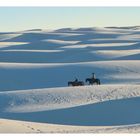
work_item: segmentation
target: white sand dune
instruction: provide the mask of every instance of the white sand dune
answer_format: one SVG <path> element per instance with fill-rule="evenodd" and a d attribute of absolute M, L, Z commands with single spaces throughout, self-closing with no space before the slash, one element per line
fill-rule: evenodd
<path fill-rule="evenodd" d="M 42 41 L 50 42 L 58 44 L 66 44 L 64 45 L 69 44 L 75 44 L 79 42 L 80 41 L 70 41 L 62 40 L 50 39 L 46 39 L 48 40 L 44 40 Z"/>
<path fill-rule="evenodd" d="M 19 49 L 21 50 L 16 49 L 18 50 L 14 49 L 12 50 L 1 50 L 1 52 L 40 52 L 38 53 L 43 52 L 41 53 L 46 52 L 52 53 L 51 52 L 53 53 L 56 52 L 63 52 L 63 50 L 23 50 Z"/>
<path fill-rule="evenodd" d="M 53 88 L 25 90 L 9 91 L 0 92 L 0 102 L 1 110 L 5 112 L 33 112 L 39 111 L 52 110 L 78 106 L 107 101 L 111 100 L 124 99 L 135 97 L 139 97 L 140 95 L 140 86 L 138 85 L 102 85 L 100 86 L 94 86 L 74 87 L 76 88 L 71 87 L 67 88 Z M 5 102 L 2 101 L 6 98 Z"/>
<path fill-rule="evenodd" d="M 0 48 L 5 48 L 11 46 L 19 45 L 28 44 L 28 42 L 0 42 Z"/>
<path fill-rule="evenodd" d="M 108 43 L 94 44 L 89 44 L 77 45 L 65 46 L 61 48 L 70 48 L 68 49 L 73 48 L 80 48 L 93 47 L 112 47 L 125 46 L 134 45 L 138 43 L 136 42 L 132 43 Z"/>
<path fill-rule="evenodd" d="M 137 49 L 133 50 L 101 50 L 94 52 L 94 51 L 91 53 L 96 53 L 97 56 L 97 54 L 105 58 L 113 58 L 111 59 L 116 58 L 117 58 L 125 56 L 133 55 L 138 54 L 140 54 L 140 49 Z"/>
<path fill-rule="evenodd" d="M 140 39 L 140 35 L 138 34 L 129 34 L 131 35 L 126 35 L 118 37 L 118 39 L 129 40 L 139 40 Z"/>
<path fill-rule="evenodd" d="M 6 33 L 0 33 L 0 115 L 0 132 L 3 133 L 83 133 L 118 133 L 122 132 L 131 133 L 135 133 L 140 132 L 140 111 L 139 113 L 140 100 L 140 29 L 137 25 L 133 27 L 117 27 L 95 28 L 76 28 L 78 29 L 67 28 L 51 31 L 36 29 L 18 32 Z M 84 79 L 91 77 L 92 72 L 94 72 L 101 81 L 101 85 L 88 86 Z M 68 81 L 73 81 L 75 77 L 84 82 L 86 86 L 80 87 L 67 87 Z"/>
<path fill-rule="evenodd" d="M 136 60 L 128 61 L 123 60 L 125 61 L 100 61 L 92 62 L 70 63 L 46 63 L 48 64 L 42 63 L 44 64 L 38 63 L 0 63 L 0 78 L 1 76 L 0 89 L 1 91 L 8 90 L 19 90 L 43 88 L 56 87 L 67 87 L 68 80 L 69 81 L 73 81 L 75 77 L 79 77 L 79 80 L 85 81 L 86 78 L 91 77 L 91 72 L 95 72 L 97 77 L 101 80 L 101 84 L 139 84 L 140 82 L 140 61 Z"/>
<path fill-rule="evenodd" d="M 0 114 L 1 118 L 19 120 L 25 121 L 29 121 L 53 124 L 65 125 L 86 126 L 113 126 L 110 128 L 114 128 L 120 125 L 123 127 L 126 125 L 133 125 L 139 123 L 140 119 L 140 113 L 138 110 L 140 103 L 140 85 L 109 85 L 107 86 L 93 86 L 69 88 L 44 89 L 32 90 L 17 91 L 1 92 L 0 95 L 0 103 L 1 109 Z"/>
<path fill-rule="evenodd" d="M 1 33 L 0 36 L 0 41 L 2 41 L 14 38 L 19 36 L 23 34 L 19 33 Z"/>
<path fill-rule="evenodd" d="M 0 133 L 139 133 L 140 131 L 140 126 L 139 124 L 135 125 L 117 126 L 113 127 L 109 126 L 90 126 L 79 126 L 61 125 L 50 124 L 44 123 L 46 124 L 40 123 L 29 122 L 21 121 L 10 120 L 4 119 L 0 119 Z"/>

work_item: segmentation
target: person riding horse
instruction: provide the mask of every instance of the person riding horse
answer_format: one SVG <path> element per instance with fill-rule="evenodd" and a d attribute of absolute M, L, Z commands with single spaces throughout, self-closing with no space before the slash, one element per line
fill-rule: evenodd
<path fill-rule="evenodd" d="M 96 79 L 95 73 L 92 73 L 92 77 L 90 78 L 95 79 Z"/>
<path fill-rule="evenodd" d="M 79 81 L 76 77 L 74 81 L 68 81 L 68 86 L 83 86 L 84 84 L 84 82 L 83 81 Z"/>
<path fill-rule="evenodd" d="M 78 79 L 76 77 L 74 82 L 78 82 Z"/>
<path fill-rule="evenodd" d="M 87 78 L 85 81 L 85 82 L 89 82 L 89 85 L 91 85 L 95 84 L 100 85 L 100 79 L 98 79 L 95 77 L 95 73 L 92 73 L 92 77 L 91 78 Z"/>

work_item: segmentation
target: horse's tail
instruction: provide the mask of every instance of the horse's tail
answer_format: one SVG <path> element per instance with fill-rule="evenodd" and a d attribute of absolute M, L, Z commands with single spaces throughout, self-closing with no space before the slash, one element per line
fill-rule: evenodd
<path fill-rule="evenodd" d="M 101 83 L 99 79 L 98 78 L 98 83 L 100 86 Z"/>

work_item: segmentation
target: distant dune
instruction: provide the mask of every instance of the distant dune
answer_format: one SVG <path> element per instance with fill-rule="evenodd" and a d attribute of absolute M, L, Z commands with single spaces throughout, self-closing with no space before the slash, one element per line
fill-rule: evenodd
<path fill-rule="evenodd" d="M 100 133 L 104 132 L 109 133 L 117 133 L 121 132 L 130 133 L 135 133 L 140 132 L 140 114 L 139 110 L 140 102 L 140 26 L 132 26 L 128 27 L 116 27 L 94 28 L 90 27 L 84 28 L 64 28 L 56 30 L 50 30 L 34 29 L 16 32 L 7 32 L 0 33 L 0 109 L 0 133 L 6 133 L 10 132 L 13 133 L 84 133 Z M 85 81 L 86 78 L 90 78 L 93 72 L 95 73 L 97 78 L 101 79 L 101 85 L 96 85 L 90 86 Z M 68 81 L 72 81 L 77 78 L 81 81 L 83 81 L 85 85 L 81 87 L 68 87 Z"/>

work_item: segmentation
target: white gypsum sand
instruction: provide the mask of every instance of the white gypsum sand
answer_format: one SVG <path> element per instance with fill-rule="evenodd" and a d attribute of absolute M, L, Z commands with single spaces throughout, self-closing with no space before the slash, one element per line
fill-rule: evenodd
<path fill-rule="evenodd" d="M 6 33 L 0 33 L 0 109 L 0 132 L 3 133 L 122 133 L 136 133 L 140 132 L 139 122 L 140 124 L 140 114 L 139 110 L 140 102 L 140 39 L 140 31 L 138 27 L 112 27 L 108 28 L 81 28 L 77 29 L 67 28 L 51 31 L 37 29 L 18 32 Z M 84 79 L 91 77 L 93 72 L 95 73 L 97 78 L 101 79 L 101 85 L 88 86 Z M 78 87 L 67 87 L 68 81 L 73 81 L 75 77 L 84 82 L 86 86 Z"/>

